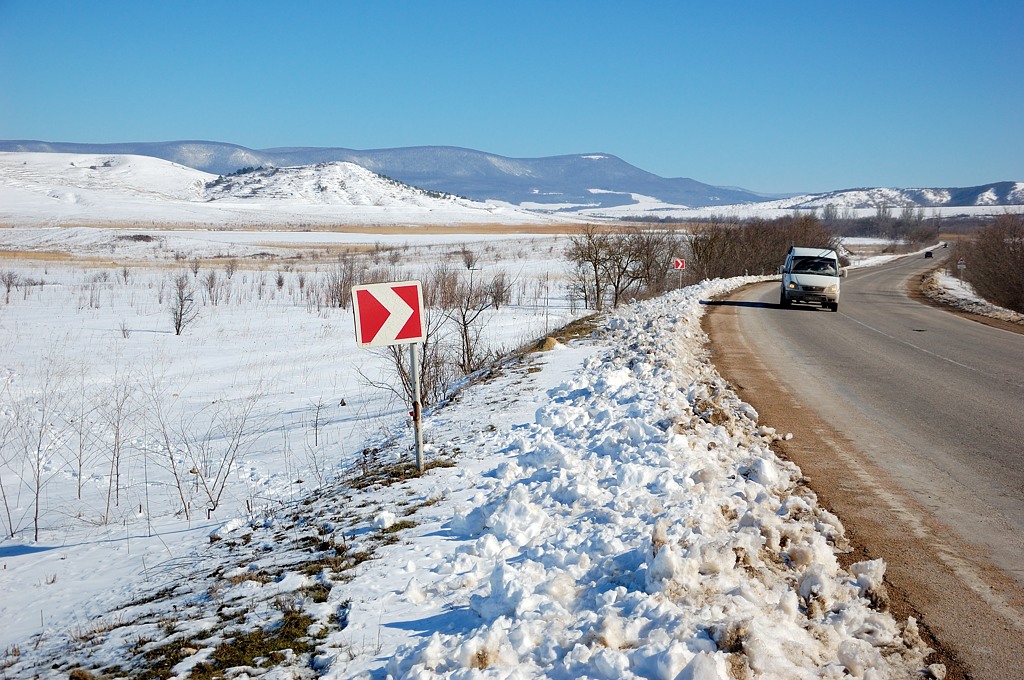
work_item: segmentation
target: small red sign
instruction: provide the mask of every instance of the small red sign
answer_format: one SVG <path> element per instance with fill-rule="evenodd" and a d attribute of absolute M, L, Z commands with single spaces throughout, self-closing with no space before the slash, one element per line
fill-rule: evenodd
<path fill-rule="evenodd" d="M 425 337 L 422 319 L 422 292 L 419 281 L 405 281 L 357 286 L 352 288 L 352 297 L 357 343 L 362 347 L 381 346 L 422 342 Z"/>
<path fill-rule="evenodd" d="M 674 259 L 674 269 L 680 270 L 685 269 L 685 260 L 680 258 Z"/>

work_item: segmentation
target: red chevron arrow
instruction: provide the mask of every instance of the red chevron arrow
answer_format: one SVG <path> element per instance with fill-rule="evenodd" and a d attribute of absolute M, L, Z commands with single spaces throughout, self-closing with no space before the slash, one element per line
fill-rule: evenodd
<path fill-rule="evenodd" d="M 353 309 L 355 314 L 357 343 L 364 347 L 422 342 L 425 334 L 422 327 L 422 293 L 418 280 L 358 286 L 352 288 Z"/>

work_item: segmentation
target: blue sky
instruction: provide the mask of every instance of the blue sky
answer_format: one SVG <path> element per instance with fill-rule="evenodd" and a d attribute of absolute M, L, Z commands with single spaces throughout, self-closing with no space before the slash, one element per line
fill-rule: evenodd
<path fill-rule="evenodd" d="M 1003 180 L 1024 181 L 1024 6 L 1019 0 L 964 2 L 687 2 L 394 2 L 138 1 L 0 0 L 0 138 L 89 143 L 210 139 L 256 148 L 284 146 L 337 146 L 359 149 L 451 144 L 518 158 L 606 151 L 655 174 L 767 192 L 821 191 L 862 186 L 968 186 Z"/>

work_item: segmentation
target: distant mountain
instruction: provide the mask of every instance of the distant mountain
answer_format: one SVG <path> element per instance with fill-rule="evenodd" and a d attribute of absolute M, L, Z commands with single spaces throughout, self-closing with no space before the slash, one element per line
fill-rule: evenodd
<path fill-rule="evenodd" d="M 628 211 L 661 215 L 675 208 L 711 208 L 742 205 L 766 209 L 806 209 L 830 206 L 855 209 L 914 206 L 950 208 L 954 207 L 1024 205 L 1024 183 L 1001 182 L 966 188 L 864 188 L 785 197 L 771 196 L 733 187 L 712 186 L 687 178 L 664 178 L 637 168 L 610 154 L 598 153 L 532 158 L 511 158 L 464 148 L 435 146 L 366 150 L 316 147 L 253 149 L 227 143 L 203 141 L 186 141 L 101 144 L 57 143 L 34 141 L 0 141 L 0 151 L 55 152 L 85 154 L 128 154 L 154 157 L 224 177 L 244 168 L 279 168 L 307 166 L 340 161 L 356 164 L 371 171 L 421 189 L 457 195 L 477 201 L 497 200 L 543 212 L 581 212 L 592 215 L 623 215 Z"/>
<path fill-rule="evenodd" d="M 883 188 L 863 188 L 842 190 L 816 194 L 808 194 L 764 203 L 764 207 L 784 209 L 814 209 L 832 206 L 841 209 L 868 209 L 889 208 L 898 210 L 902 208 L 974 207 L 1024 205 L 1024 182 L 997 182 L 968 188 L 913 188 L 905 189 Z"/>
<path fill-rule="evenodd" d="M 257 150 L 220 142 L 188 141 L 145 143 L 89 144 L 29 141 L 0 141 L 0 151 L 49 152 L 92 154 L 131 154 L 156 157 L 210 173 L 225 175 L 247 167 L 290 167 L 344 160 L 419 188 L 454 194 L 479 201 L 497 200 L 549 210 L 610 207 L 635 203 L 633 194 L 654 197 L 665 203 L 682 206 L 701 207 L 766 201 L 766 196 L 741 189 L 717 187 L 686 178 L 664 178 L 639 169 L 612 155 L 603 153 L 582 154 L 526 159 L 516 159 L 457 147 L 431 146 L 368 150 L 337 148 L 280 148 Z"/>

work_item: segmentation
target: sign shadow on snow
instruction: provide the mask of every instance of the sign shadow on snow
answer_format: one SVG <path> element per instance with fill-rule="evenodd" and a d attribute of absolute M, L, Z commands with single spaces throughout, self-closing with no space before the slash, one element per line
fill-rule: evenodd
<path fill-rule="evenodd" d="M 22 556 L 56 549 L 61 546 L 38 546 L 16 545 L 10 546 L 0 546 L 0 558 L 6 558 Z"/>
<path fill-rule="evenodd" d="M 436 632 L 452 635 L 469 633 L 481 624 L 481 617 L 474 611 L 467 607 L 463 607 L 420 619 L 407 621 L 397 621 L 384 624 L 385 626 L 415 632 L 422 636 L 430 635 Z"/>

